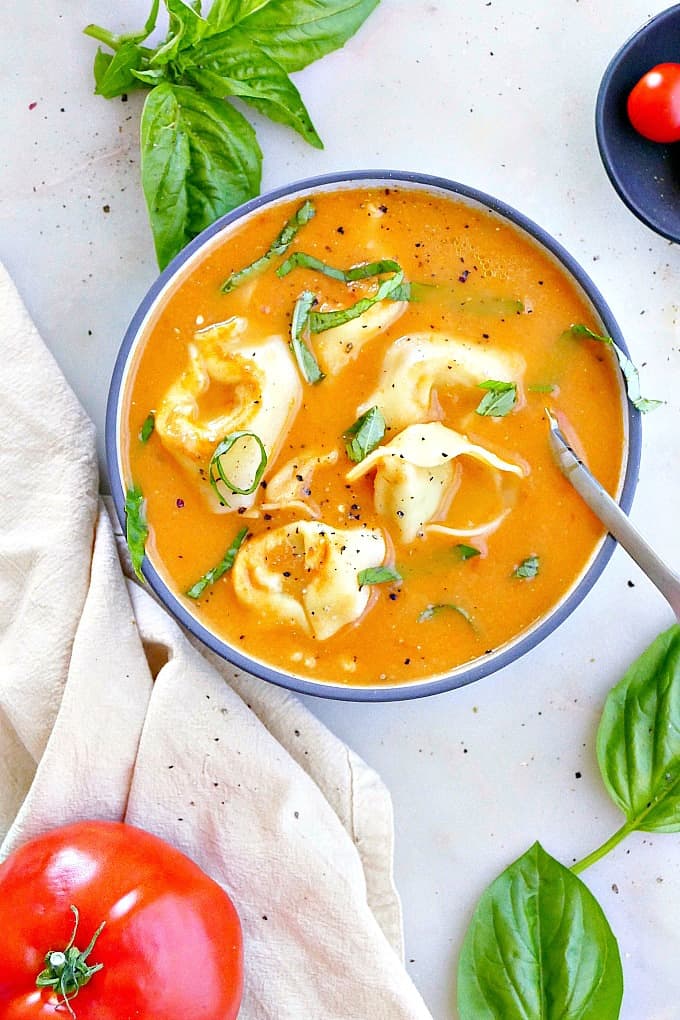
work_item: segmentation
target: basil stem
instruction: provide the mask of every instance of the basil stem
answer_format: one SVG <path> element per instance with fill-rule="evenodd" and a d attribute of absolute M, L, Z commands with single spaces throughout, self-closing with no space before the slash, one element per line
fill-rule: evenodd
<path fill-rule="evenodd" d="M 538 556 L 532 555 L 521 562 L 513 571 L 512 577 L 520 579 L 530 579 L 536 577 L 539 573 L 540 561 Z"/>
<path fill-rule="evenodd" d="M 186 591 L 186 596 L 192 599 L 198 599 L 207 587 L 212 585 L 233 567 L 237 554 L 247 535 L 248 527 L 243 527 L 237 534 L 230 545 L 221 561 L 207 572 Z"/>
<path fill-rule="evenodd" d="M 362 315 L 377 303 L 391 297 L 393 292 L 399 288 L 403 280 L 403 272 L 400 268 L 392 277 L 382 281 L 374 294 L 360 300 L 348 308 L 325 312 L 311 312 L 309 316 L 309 327 L 313 335 L 342 325 Z"/>
<path fill-rule="evenodd" d="M 145 581 L 141 568 L 144 559 L 146 542 L 149 530 L 144 511 L 144 497 L 140 487 L 133 485 L 127 490 L 125 504 L 126 528 L 126 540 L 130 553 L 132 565 L 136 575 L 141 582 Z"/>
<path fill-rule="evenodd" d="M 436 615 L 444 611 L 450 610 L 456 612 L 466 620 L 468 624 L 474 628 L 474 623 L 469 613 L 461 607 L 453 603 L 443 603 L 439 604 L 430 604 L 420 613 L 417 619 L 419 623 L 425 622 L 431 619 Z"/>
<path fill-rule="evenodd" d="M 597 334 L 586 326 L 582 324 L 571 324 L 567 333 L 574 337 L 584 337 L 604 343 L 613 348 L 625 380 L 628 397 L 633 406 L 641 413 L 648 413 L 664 403 L 662 400 L 642 398 L 638 369 L 622 350 L 618 346 L 611 337 Z"/>
<path fill-rule="evenodd" d="M 298 251 L 289 256 L 276 270 L 277 277 L 283 278 L 296 268 L 300 267 L 314 270 L 326 276 L 346 283 L 353 282 L 390 272 L 396 273 L 400 271 L 400 265 L 392 260 L 387 259 L 369 263 L 364 263 L 354 266 L 347 270 L 338 269 L 304 252 Z"/>
<path fill-rule="evenodd" d="M 356 420 L 344 434 L 346 451 L 349 459 L 355 462 L 359 462 L 363 459 L 378 446 L 384 437 L 386 429 L 385 420 L 378 406 L 374 405 Z"/>
<path fill-rule="evenodd" d="M 222 482 L 233 494 L 248 495 L 254 492 L 261 479 L 267 464 L 267 454 L 261 439 L 255 433 L 246 431 L 237 431 L 223 438 L 213 453 L 208 468 L 210 485 L 220 501 L 224 503 L 224 497 L 219 488 L 219 483 Z M 251 484 L 245 488 L 239 487 L 227 477 L 222 466 L 221 459 L 233 447 L 235 443 L 243 439 L 253 439 L 259 448 L 260 454 L 260 461 L 256 470 Z"/>
<path fill-rule="evenodd" d="M 383 583 L 392 581 L 397 582 L 401 581 L 402 577 L 396 569 L 388 566 L 380 566 L 376 567 L 370 567 L 363 570 L 359 571 L 357 577 L 360 588 L 366 585 Z"/>
<path fill-rule="evenodd" d="M 231 274 L 224 282 L 220 288 L 223 293 L 230 293 L 246 279 L 263 271 L 274 258 L 285 253 L 300 229 L 314 217 L 316 210 L 311 200 L 306 200 L 286 223 L 272 243 L 266 253 L 247 266 Z"/>
<path fill-rule="evenodd" d="M 482 399 L 476 409 L 476 413 L 481 416 L 504 417 L 511 411 L 516 402 L 517 388 L 515 382 L 506 382 L 494 380 L 486 380 L 477 386 L 488 391 Z"/>
<path fill-rule="evenodd" d="M 309 291 L 304 291 L 299 297 L 294 307 L 291 326 L 291 340 L 289 345 L 294 355 L 300 371 L 304 379 L 311 384 L 316 384 L 326 377 L 319 366 L 315 356 L 301 336 L 309 327 L 310 312 L 316 300 L 315 295 Z"/>
<path fill-rule="evenodd" d="M 155 428 L 155 416 L 153 412 L 150 412 L 144 421 L 139 432 L 139 439 L 142 444 L 146 444 L 153 433 Z"/>

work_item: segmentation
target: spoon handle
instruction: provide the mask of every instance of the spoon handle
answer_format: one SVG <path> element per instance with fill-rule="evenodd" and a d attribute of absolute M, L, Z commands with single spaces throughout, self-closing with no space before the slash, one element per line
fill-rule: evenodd
<path fill-rule="evenodd" d="M 578 458 L 560 431 L 556 419 L 548 412 L 550 424 L 550 443 L 557 465 L 586 503 L 613 536 L 655 585 L 668 602 L 676 616 L 680 621 L 680 577 L 666 565 L 631 523 L 625 513 Z"/>

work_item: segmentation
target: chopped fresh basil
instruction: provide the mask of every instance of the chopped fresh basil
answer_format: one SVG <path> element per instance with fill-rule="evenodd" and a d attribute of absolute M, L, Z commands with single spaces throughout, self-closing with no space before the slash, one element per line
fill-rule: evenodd
<path fill-rule="evenodd" d="M 220 562 L 208 571 L 186 591 L 186 596 L 192 599 L 198 599 L 206 588 L 212 585 L 231 569 L 235 561 L 236 556 L 248 533 L 248 527 L 243 527 L 237 534 Z"/>
<path fill-rule="evenodd" d="M 526 579 L 530 579 L 536 577 L 539 572 L 540 561 L 538 556 L 533 555 L 523 560 L 515 569 L 512 574 L 513 578 Z"/>
<path fill-rule="evenodd" d="M 463 285 L 431 284 L 415 281 L 401 283 L 390 296 L 390 300 L 432 304 L 447 304 L 468 314 L 493 316 L 497 318 L 509 315 L 521 314 L 524 310 L 524 303 L 518 299 L 492 296 L 472 296 L 461 299 Z"/>
<path fill-rule="evenodd" d="M 360 588 L 366 585 L 383 583 L 388 582 L 400 582 L 402 578 L 399 572 L 394 568 L 387 566 L 380 566 L 378 567 L 372 567 L 359 571 L 357 577 Z"/>
<path fill-rule="evenodd" d="M 354 282 L 389 272 L 395 273 L 400 271 L 400 265 L 392 260 L 382 260 L 370 263 L 364 263 L 354 266 L 347 270 L 338 269 L 304 252 L 298 251 L 289 256 L 276 270 L 277 276 L 284 277 L 296 268 L 300 267 L 314 270 L 334 279 L 347 283 Z"/>
<path fill-rule="evenodd" d="M 515 383 L 493 380 L 487 380 L 477 385 L 488 391 L 482 399 L 476 409 L 476 413 L 482 416 L 502 417 L 507 415 L 512 409 L 516 402 L 517 388 Z"/>
<path fill-rule="evenodd" d="M 309 325 L 311 333 L 319 333 L 342 325 L 362 315 L 377 303 L 390 298 L 393 292 L 398 289 L 403 281 L 403 272 L 400 268 L 392 277 L 382 281 L 373 295 L 361 299 L 353 305 L 347 308 L 324 312 L 311 312 L 309 316 Z"/>
<path fill-rule="evenodd" d="M 665 403 L 661 400 L 642 398 L 638 370 L 634 364 L 618 346 L 611 337 L 597 334 L 586 326 L 582 324 L 572 324 L 567 332 L 574 337 L 584 336 L 590 339 L 604 343 L 612 347 L 616 356 L 626 383 L 626 387 L 629 400 L 640 413 L 647 413 Z"/>
<path fill-rule="evenodd" d="M 359 462 L 363 459 L 378 446 L 384 437 L 386 428 L 385 420 L 378 406 L 374 405 L 356 420 L 344 434 L 346 451 L 349 458 L 355 462 Z"/>
<path fill-rule="evenodd" d="M 425 622 L 442 612 L 447 611 L 454 611 L 465 619 L 467 623 L 474 627 L 473 621 L 470 615 L 465 609 L 453 603 L 442 603 L 438 604 L 430 604 L 420 613 L 417 619 L 419 623 Z"/>
<path fill-rule="evenodd" d="M 139 438 L 142 444 L 146 444 L 153 433 L 155 428 L 155 416 L 153 412 L 150 412 L 144 421 L 139 432 Z"/>
<path fill-rule="evenodd" d="M 459 542 L 455 547 L 457 553 L 460 559 L 464 561 L 477 556 L 481 554 L 479 549 Z"/>
<path fill-rule="evenodd" d="M 210 485 L 220 501 L 225 502 L 224 494 L 220 490 L 219 485 L 221 481 L 233 494 L 247 495 L 253 493 L 259 484 L 267 464 L 267 454 L 261 439 L 255 433 L 246 431 L 237 431 L 223 438 L 214 451 L 211 458 L 208 471 Z M 247 488 L 238 487 L 225 473 L 222 464 L 222 458 L 238 441 L 251 439 L 259 446 L 260 460 L 252 481 Z"/>
<path fill-rule="evenodd" d="M 133 485 L 127 490 L 125 504 L 126 526 L 126 539 L 130 554 L 133 568 L 138 578 L 144 583 L 144 579 L 141 569 L 145 554 L 145 547 L 148 534 L 148 526 L 145 515 L 143 494 L 139 486 Z"/>
<path fill-rule="evenodd" d="M 294 355 L 300 371 L 304 379 L 311 384 L 316 384 L 326 377 L 321 370 L 314 354 L 305 342 L 302 335 L 309 329 L 309 322 L 311 310 L 316 300 L 315 295 L 309 291 L 304 291 L 299 297 L 294 307 L 292 318 L 290 347 Z"/>
<path fill-rule="evenodd" d="M 527 390 L 530 392 L 539 393 L 552 393 L 555 389 L 555 385 L 549 383 L 547 384 L 535 384 L 527 386 Z"/>
<path fill-rule="evenodd" d="M 312 201 L 306 200 L 286 223 L 272 243 L 266 253 L 247 266 L 232 273 L 222 285 L 220 290 L 224 293 L 230 293 L 245 280 L 252 276 L 264 271 L 273 259 L 285 253 L 300 229 L 314 217 L 316 211 Z"/>

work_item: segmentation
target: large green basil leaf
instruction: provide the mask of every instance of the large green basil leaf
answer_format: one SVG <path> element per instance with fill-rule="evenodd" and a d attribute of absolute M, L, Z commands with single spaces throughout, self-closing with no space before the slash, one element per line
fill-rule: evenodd
<path fill-rule="evenodd" d="M 207 22 L 200 16 L 200 3 L 196 8 L 181 0 L 164 0 L 169 14 L 169 28 L 166 41 L 158 48 L 150 61 L 151 66 L 162 66 L 175 59 L 180 51 L 197 43 L 207 32 L 211 30 Z"/>
<path fill-rule="evenodd" d="M 158 261 L 161 269 L 197 234 L 225 213 L 258 193 L 260 184 L 262 155 L 253 129 L 242 115 L 227 102 L 200 94 L 190 87 L 163 83 L 150 90 L 143 110 L 141 126 L 142 182 L 152 227 Z"/>
<path fill-rule="evenodd" d="M 181 55 L 178 62 L 178 69 L 183 76 L 202 90 L 218 97 L 229 95 L 239 96 L 274 121 L 293 127 L 312 145 L 319 148 L 323 146 L 297 89 L 281 66 L 239 28 L 235 27 L 207 38 Z"/>
<path fill-rule="evenodd" d="M 680 832 L 680 626 L 675 625 L 660 635 L 633 664 L 607 697 L 597 736 L 597 752 L 601 773 L 612 798 L 626 816 L 629 828 L 645 831 Z"/>
<path fill-rule="evenodd" d="M 123 43 L 114 54 L 109 54 L 98 48 L 94 61 L 95 93 L 109 99 L 143 87 L 142 83 L 133 72 L 141 69 L 145 61 L 145 50 L 137 43 L 131 40 Z"/>
<path fill-rule="evenodd" d="M 536 843 L 491 884 L 480 899 L 464 941 L 458 969 L 458 1007 L 461 1020 L 591 1020 L 617 1020 L 624 988 L 618 944 L 598 903 L 580 880 Z"/>
<path fill-rule="evenodd" d="M 260 46 L 288 72 L 299 70 L 328 53 L 341 47 L 355 33 L 378 4 L 379 0 L 216 0 L 207 19 L 215 30 L 222 30 L 238 23 L 253 42 Z"/>

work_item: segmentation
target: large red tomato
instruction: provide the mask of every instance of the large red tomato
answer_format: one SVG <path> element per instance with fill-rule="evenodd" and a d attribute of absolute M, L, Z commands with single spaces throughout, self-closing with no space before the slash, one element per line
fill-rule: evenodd
<path fill-rule="evenodd" d="M 39 1018 L 98 1020 L 235 1020 L 242 995 L 242 942 L 239 918 L 228 895 L 192 861 L 162 840 L 142 830 L 120 823 L 86 821 L 58 828 L 25 844 L 0 865 L 0 1017 L 4 1020 L 35 1020 Z"/>

